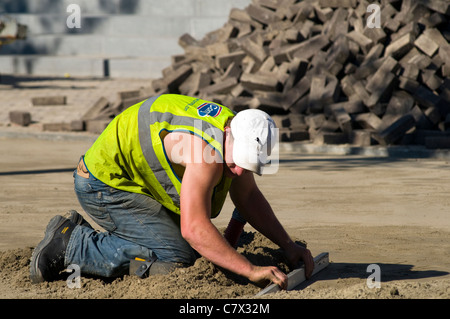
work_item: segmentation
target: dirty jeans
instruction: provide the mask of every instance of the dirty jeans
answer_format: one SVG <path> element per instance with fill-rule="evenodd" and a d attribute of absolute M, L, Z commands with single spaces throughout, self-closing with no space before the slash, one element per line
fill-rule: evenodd
<path fill-rule="evenodd" d="M 179 226 L 179 216 L 169 211 L 159 203 L 148 196 L 140 194 L 122 191 L 108 186 L 91 175 L 88 179 L 80 176 L 74 171 L 74 188 L 79 201 L 83 209 L 102 228 L 107 232 L 99 232 L 85 226 L 77 226 L 71 235 L 66 252 L 65 265 L 76 264 L 80 267 L 81 273 L 106 277 L 113 277 L 128 274 L 130 259 L 137 257 L 149 260 L 152 256 L 156 256 L 162 265 L 190 265 L 195 262 L 196 254 L 187 242 L 182 238 Z"/>

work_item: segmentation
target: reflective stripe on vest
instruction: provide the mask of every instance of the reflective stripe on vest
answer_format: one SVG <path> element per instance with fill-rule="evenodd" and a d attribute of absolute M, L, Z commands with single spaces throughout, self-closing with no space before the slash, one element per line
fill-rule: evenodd
<path fill-rule="evenodd" d="M 158 110 L 158 106 L 153 103 L 160 97 L 156 96 L 147 100 L 140 106 L 138 116 L 139 140 L 143 155 L 155 177 L 162 187 L 167 195 L 163 194 L 159 194 L 161 198 L 162 204 L 175 212 L 179 214 L 181 181 L 175 172 L 174 172 L 165 152 L 161 136 L 162 132 L 185 131 L 200 137 L 206 142 L 223 157 L 223 129 L 217 127 L 211 123 L 206 119 L 202 119 L 198 116 L 187 116 L 175 114 L 163 109 L 162 113 Z M 221 182 L 215 188 L 213 194 L 211 210 L 212 217 L 218 216 L 231 184 L 231 179 L 223 177 Z M 226 110 L 224 115 L 232 116 L 233 114 L 230 110 Z"/>

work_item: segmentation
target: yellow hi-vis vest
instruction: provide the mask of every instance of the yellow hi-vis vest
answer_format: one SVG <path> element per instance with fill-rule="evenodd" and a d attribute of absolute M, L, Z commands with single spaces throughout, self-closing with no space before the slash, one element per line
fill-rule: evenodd
<path fill-rule="evenodd" d="M 221 105 L 207 101 L 187 96 L 171 94 L 163 94 L 135 104 L 114 118 L 111 122 L 86 153 L 84 160 L 89 171 L 93 176 L 109 186 L 121 190 L 148 195 L 156 200 L 168 209 L 178 214 L 180 213 L 180 193 L 182 177 L 177 175 L 167 157 L 163 142 L 164 136 L 171 131 L 184 132 L 198 136 L 208 143 L 223 158 L 223 132 L 228 119 L 234 116 L 233 111 Z M 219 214 L 228 193 L 232 180 L 224 175 L 218 185 L 214 188 L 211 204 L 211 217 L 215 217 Z"/>

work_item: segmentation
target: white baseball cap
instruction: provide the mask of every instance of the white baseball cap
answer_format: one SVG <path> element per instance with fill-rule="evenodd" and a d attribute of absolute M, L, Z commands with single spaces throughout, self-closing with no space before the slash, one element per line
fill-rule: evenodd
<path fill-rule="evenodd" d="M 238 166 L 256 173 L 262 175 L 263 166 L 268 163 L 268 157 L 277 141 L 276 138 L 276 127 L 274 121 L 266 112 L 256 109 L 247 109 L 237 113 L 237 114 L 232 120 L 230 126 L 232 135 L 234 139 L 233 152 L 233 161 Z"/>

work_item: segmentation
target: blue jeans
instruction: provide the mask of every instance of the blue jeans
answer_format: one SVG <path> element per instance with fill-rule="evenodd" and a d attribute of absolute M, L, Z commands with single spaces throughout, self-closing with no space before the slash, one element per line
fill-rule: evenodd
<path fill-rule="evenodd" d="M 85 226 L 76 226 L 70 238 L 66 252 L 65 265 L 77 264 L 83 274 L 87 274 L 108 277 L 120 276 L 128 273 L 130 260 L 137 257 L 149 260 L 152 257 L 157 256 L 159 265 L 188 266 L 195 262 L 196 254 L 190 246 L 181 235 L 179 224 L 179 215 L 170 211 L 149 196 L 122 191 L 108 186 L 90 174 L 90 178 L 83 178 L 74 171 L 74 188 L 80 204 L 87 214 L 100 226 L 107 232 L 99 232 Z"/>

